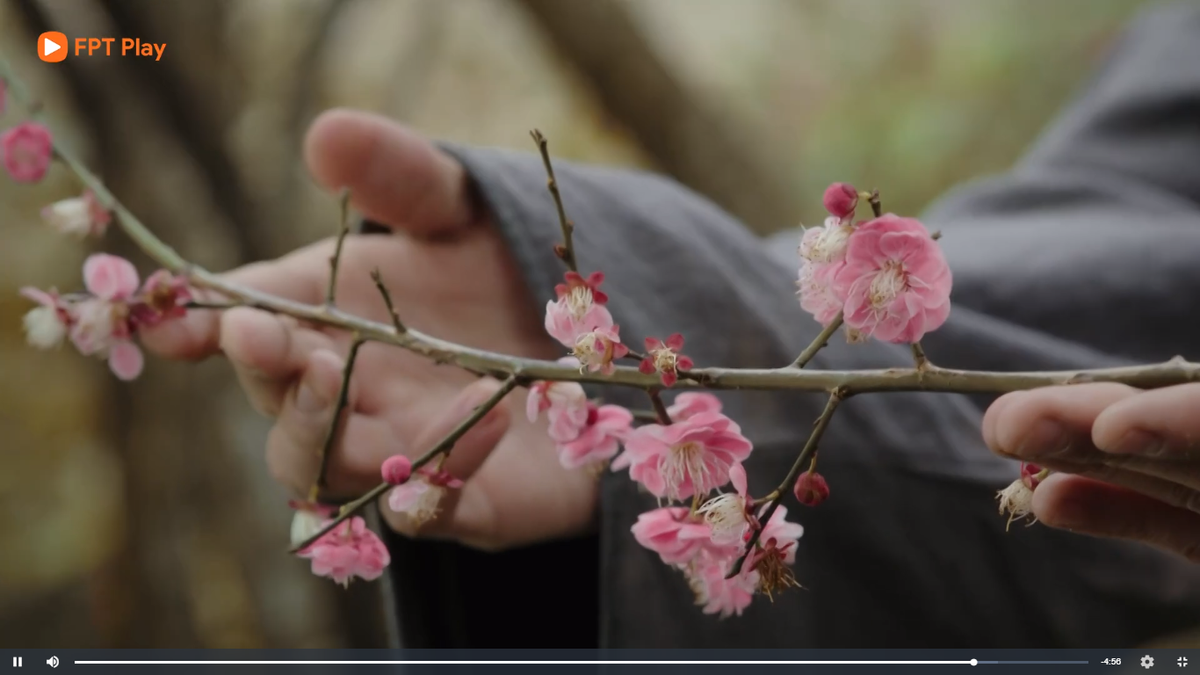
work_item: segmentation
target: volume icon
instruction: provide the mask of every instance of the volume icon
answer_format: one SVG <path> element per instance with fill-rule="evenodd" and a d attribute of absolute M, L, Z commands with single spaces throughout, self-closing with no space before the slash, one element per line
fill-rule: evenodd
<path fill-rule="evenodd" d="M 53 656 L 46 660 L 46 664 L 56 669 L 60 662 L 58 656 Z"/>

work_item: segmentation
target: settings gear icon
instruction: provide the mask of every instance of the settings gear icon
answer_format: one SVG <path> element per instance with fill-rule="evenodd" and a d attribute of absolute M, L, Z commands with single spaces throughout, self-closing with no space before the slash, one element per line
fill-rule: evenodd
<path fill-rule="evenodd" d="M 1151 668 L 1154 664 L 1154 659 L 1151 655 L 1146 655 L 1141 658 L 1140 663 L 1143 668 L 1147 669 Z"/>

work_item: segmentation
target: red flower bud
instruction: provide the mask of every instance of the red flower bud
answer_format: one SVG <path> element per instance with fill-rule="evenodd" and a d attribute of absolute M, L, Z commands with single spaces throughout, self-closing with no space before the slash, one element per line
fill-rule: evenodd
<path fill-rule="evenodd" d="M 852 215 L 856 208 L 858 200 L 858 192 L 853 186 L 847 183 L 833 183 L 825 191 L 823 197 L 823 204 L 832 216 L 840 219 L 844 219 Z"/>
<path fill-rule="evenodd" d="M 412 473 L 412 463 L 410 459 L 402 455 L 396 455 L 386 459 L 382 466 L 382 474 L 384 481 L 391 485 L 399 485 L 408 481 Z"/>
<path fill-rule="evenodd" d="M 807 506 L 817 506 L 829 497 L 830 491 L 827 483 L 823 476 L 814 471 L 807 471 L 799 477 L 794 487 L 794 494 L 800 503 Z"/>
<path fill-rule="evenodd" d="M 1036 488 L 1041 481 L 1038 475 L 1044 468 L 1031 463 L 1021 462 L 1020 480 L 1031 490 Z"/>

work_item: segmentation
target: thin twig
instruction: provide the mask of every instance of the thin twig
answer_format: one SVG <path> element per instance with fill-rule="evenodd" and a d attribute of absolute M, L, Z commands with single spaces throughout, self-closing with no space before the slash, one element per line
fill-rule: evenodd
<path fill-rule="evenodd" d="M 837 316 L 833 319 L 803 351 L 791 365 L 790 367 L 800 369 L 804 368 L 820 349 L 824 347 L 832 336 L 841 326 L 844 320 L 843 312 L 839 312 Z"/>
<path fill-rule="evenodd" d="M 735 562 L 726 578 L 732 578 L 740 572 L 745 561 L 756 545 L 762 532 L 779 506 L 784 496 L 797 479 L 807 461 L 816 451 L 820 441 L 839 403 L 847 397 L 845 392 L 835 389 L 831 394 L 824 410 L 816 421 L 815 426 L 807 442 L 783 480 L 772 493 L 772 497 L 766 510 L 758 519 L 761 526 L 754 530 L 742 554 Z"/>
<path fill-rule="evenodd" d="M 931 363 L 925 353 L 924 350 L 919 341 L 917 342 L 911 343 L 911 350 L 913 355 L 915 366 L 918 371 L 924 371 L 931 367 Z"/>
<path fill-rule="evenodd" d="M 543 161 L 547 175 L 547 186 L 554 200 L 558 215 L 563 236 L 562 248 L 555 250 L 570 270 L 578 272 L 577 262 L 573 242 L 573 236 L 574 224 L 568 219 L 553 169 L 548 148 L 548 141 L 540 131 L 535 129 L 529 133 L 537 145 Z"/>
<path fill-rule="evenodd" d="M 631 409 L 630 412 L 636 422 L 660 423 L 661 419 L 658 413 L 652 410 L 643 410 Z"/>
<path fill-rule="evenodd" d="M 652 404 L 658 423 L 666 426 L 672 424 L 670 416 L 661 398 L 659 390 L 655 389 L 649 389 L 648 395 Z"/>
<path fill-rule="evenodd" d="M 351 226 L 349 212 L 350 193 L 348 189 L 342 189 L 340 196 L 340 221 L 335 250 L 329 260 L 330 272 L 325 302 L 326 306 L 331 308 L 335 306 L 335 300 L 339 269 L 345 240 L 350 231 Z"/>
<path fill-rule="evenodd" d="M 406 332 L 406 328 L 401 320 L 397 311 L 394 306 L 391 296 L 382 279 L 380 271 L 377 268 L 371 271 L 371 276 L 385 304 L 387 310 L 392 320 L 393 325 L 397 333 L 401 334 Z"/>
<path fill-rule="evenodd" d="M 877 218 L 882 215 L 882 208 L 879 191 L 876 189 L 871 192 L 868 202 L 872 209 L 873 214 Z"/>
<path fill-rule="evenodd" d="M 341 420 L 349 401 L 349 392 L 354 365 L 361 347 L 365 341 L 356 335 L 350 348 L 343 371 L 341 385 L 333 416 L 321 451 L 318 473 L 310 489 L 308 502 L 315 503 L 319 496 L 321 488 L 326 487 L 328 464 L 341 427 Z"/>
<path fill-rule="evenodd" d="M 518 386 L 527 381 L 523 378 L 513 375 L 503 381 L 500 388 L 481 404 L 466 418 L 427 452 L 412 462 L 412 474 L 444 452 L 448 452 L 459 439 L 476 424 L 508 394 Z M 337 516 L 327 523 L 318 531 L 289 549 L 289 553 L 296 553 L 309 546 L 374 500 L 383 495 L 392 485 L 384 481 L 362 496 L 342 506 Z"/>
<path fill-rule="evenodd" d="M 242 303 L 230 302 L 211 302 L 189 301 L 182 306 L 186 309 L 198 309 L 221 310 L 226 310 L 242 306 Z"/>

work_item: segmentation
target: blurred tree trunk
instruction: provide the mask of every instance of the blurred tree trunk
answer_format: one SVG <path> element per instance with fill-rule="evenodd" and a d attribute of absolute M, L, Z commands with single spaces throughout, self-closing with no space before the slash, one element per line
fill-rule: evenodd
<path fill-rule="evenodd" d="M 309 577 L 304 563 L 285 555 L 288 513 L 264 506 L 263 495 L 284 496 L 266 481 L 260 466 L 263 423 L 250 415 L 225 364 L 173 364 L 150 357 L 143 376 L 130 386 L 110 378 L 108 419 L 113 443 L 123 462 L 128 522 L 123 554 L 94 578 L 93 615 L 108 647 L 164 647 L 337 646 L 342 640 L 330 636 L 332 588 Z M 256 245 L 248 236 L 253 211 L 223 144 L 224 128 L 237 103 L 237 89 L 222 86 L 222 3 L 160 3 L 117 0 L 109 4 L 124 28 L 113 27 L 91 3 L 24 0 L 31 20 L 44 8 L 43 26 L 31 25 L 34 34 L 48 26 L 71 34 L 134 35 L 168 44 L 169 61 L 149 63 L 165 72 L 148 78 L 138 59 L 69 59 L 64 65 L 81 109 L 88 113 L 99 161 L 94 164 L 111 188 L 164 238 L 201 265 L 219 270 L 244 262 Z M 145 274 L 154 267 L 114 230 L 103 248 L 132 259 Z M 185 21 L 165 10 L 186 12 Z"/>
<path fill-rule="evenodd" d="M 672 176 L 726 208 L 760 235 L 795 225 L 802 203 L 789 190 L 782 158 L 770 154 L 753 128 L 741 128 L 690 88 L 668 69 L 621 0 L 589 0 L 585 2 L 564 2 L 560 0 L 519 0 L 543 29 L 556 48 L 592 86 L 600 101 L 619 122 L 626 126 L 652 157 Z"/>

